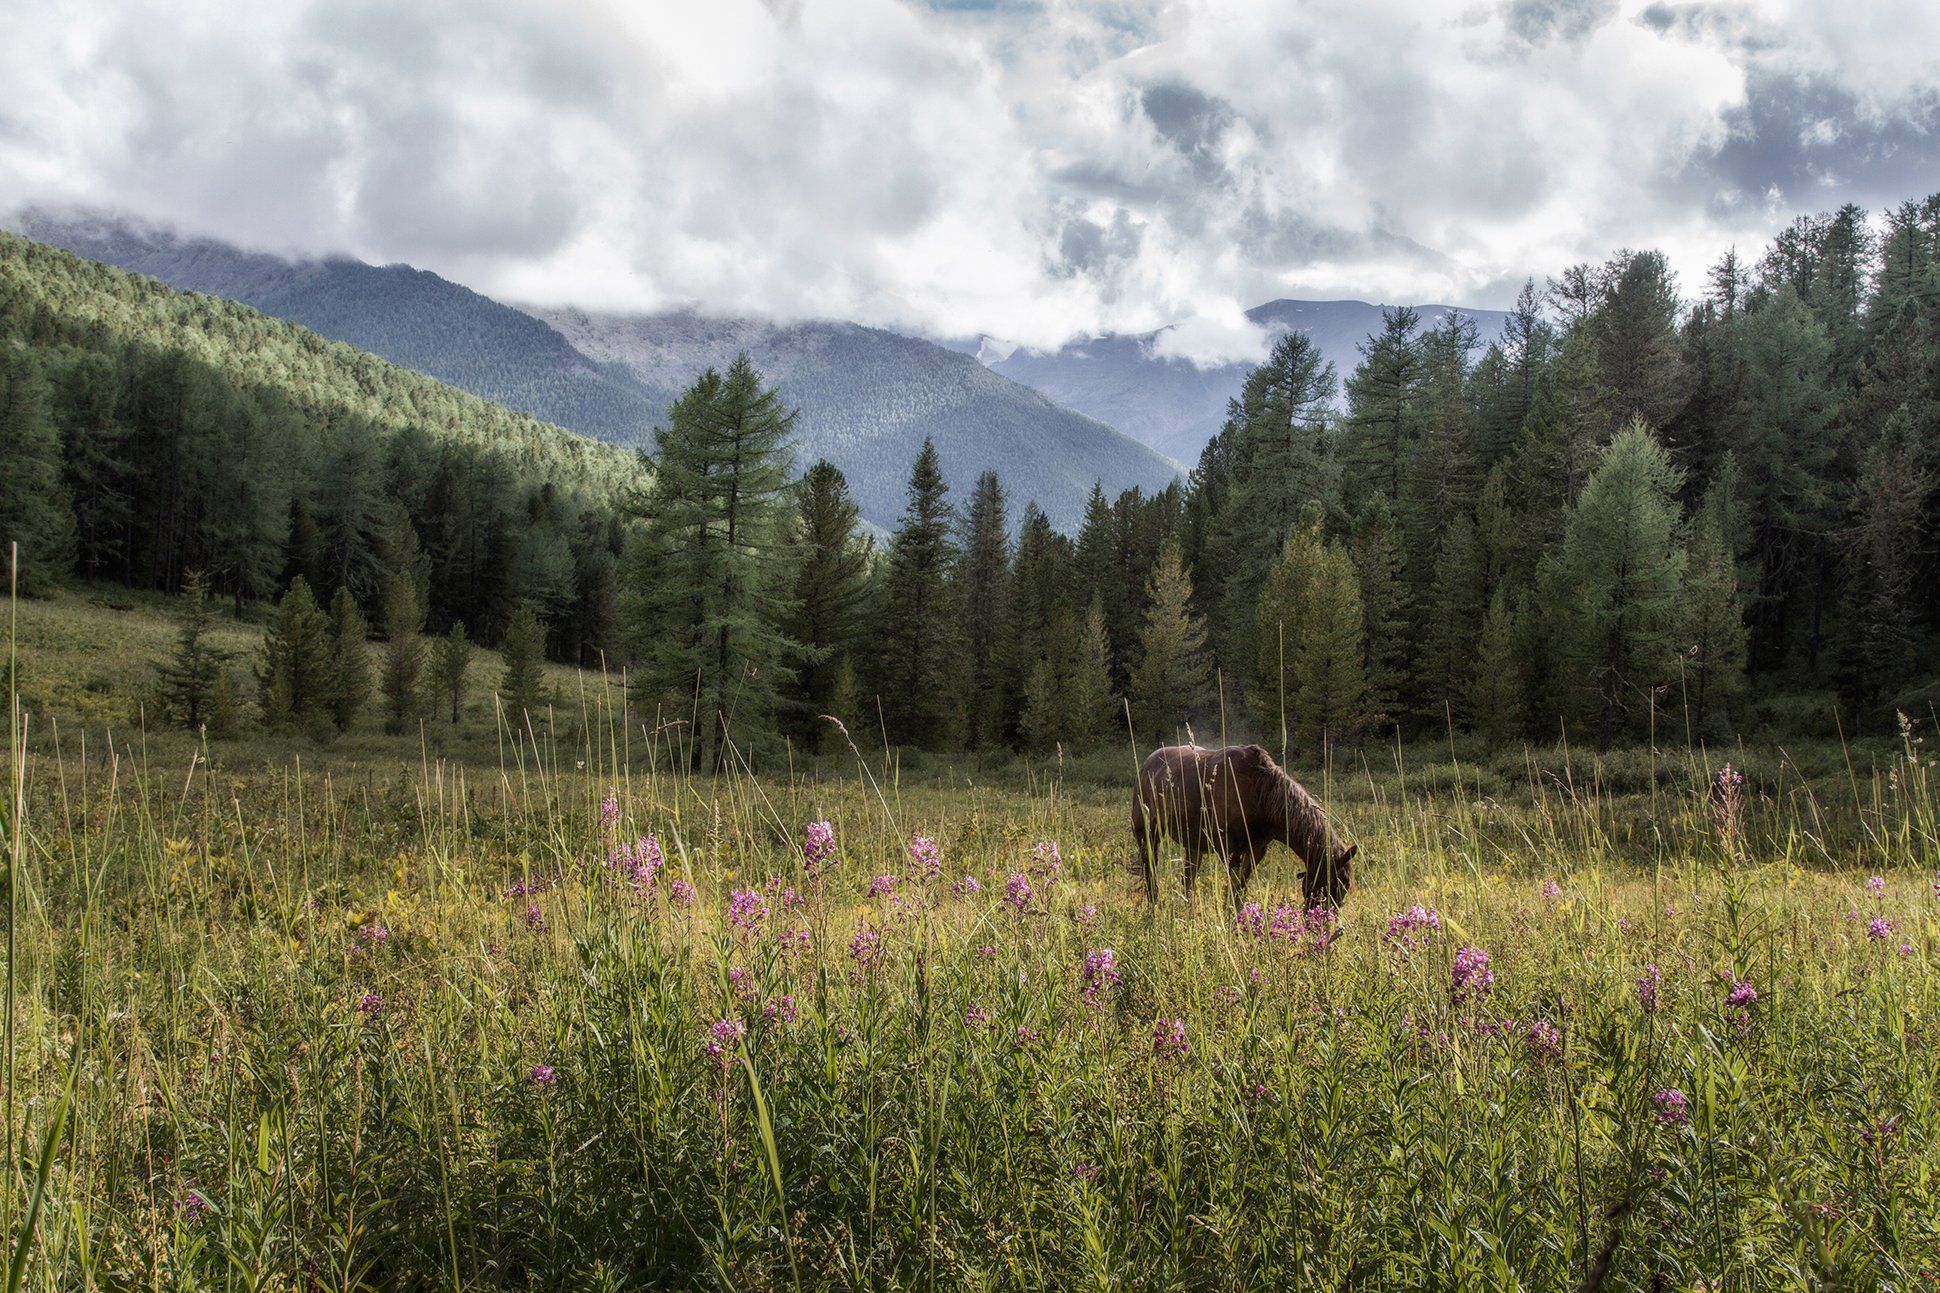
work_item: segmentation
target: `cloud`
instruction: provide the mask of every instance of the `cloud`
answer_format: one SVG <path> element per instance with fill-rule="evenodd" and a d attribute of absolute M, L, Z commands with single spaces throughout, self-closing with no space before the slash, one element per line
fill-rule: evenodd
<path fill-rule="evenodd" d="M 1664 247 L 1689 281 L 1727 244 L 1755 245 L 1799 210 L 1920 195 L 1935 173 L 1940 10 L 1924 0 L 1759 0 L 1313 0 L 1294 7 L 1216 0 L 721 0 L 702 6 L 633 6 L 614 0 L 290 0 L 271 6 L 228 0 L 16 0 L 0 52 L 0 208 L 32 202 L 98 205 L 262 248 L 410 261 L 503 297 L 628 310 L 684 304 L 785 317 L 835 316 L 952 336 L 985 333 L 1042 347 L 1092 331 L 1140 332 L 1191 319 L 1165 336 L 1167 351 L 1211 363 L 1247 352 L 1242 307 L 1289 294 L 1502 305 L 1520 280 L 1627 245 Z"/>

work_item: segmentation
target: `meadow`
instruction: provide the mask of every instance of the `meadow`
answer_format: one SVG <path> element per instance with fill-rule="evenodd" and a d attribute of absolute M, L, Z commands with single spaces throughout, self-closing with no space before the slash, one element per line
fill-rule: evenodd
<path fill-rule="evenodd" d="M 610 709 L 618 688 L 561 685 L 558 717 L 522 734 L 477 712 L 452 750 L 358 731 L 322 750 L 268 740 L 205 744 L 83 712 L 58 734 L 22 706 L 8 760 L 6 1140 L 9 1289 L 1262 1288 L 1921 1289 L 1940 1276 L 1940 1073 L 1931 1054 L 1940 1004 L 1940 776 L 1918 726 L 1868 751 L 1655 752 L 1363 750 L 1308 772 L 1364 859 L 1340 913 L 1299 911 L 1297 862 L 1276 850 L 1240 906 L 1212 880 L 1149 908 L 1129 872 L 1129 755 L 1063 764 L 908 763 L 866 747 L 691 776 L 671 730 Z M 91 691 L 60 662 L 136 648 L 90 640 L 70 605 L 20 677 L 54 700 Z"/>

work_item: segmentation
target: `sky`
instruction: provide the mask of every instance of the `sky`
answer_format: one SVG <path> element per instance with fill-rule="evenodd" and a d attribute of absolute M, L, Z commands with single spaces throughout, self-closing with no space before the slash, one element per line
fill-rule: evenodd
<path fill-rule="evenodd" d="M 782 318 L 842 318 L 945 337 L 987 335 L 1031 345 L 1176 323 L 1163 345 L 1203 363 L 1254 357 L 1262 342 L 1241 311 L 1276 297 L 1505 306 L 1521 283 L 1630 246 L 1664 249 L 1689 293 L 1725 247 L 1754 251 L 1794 215 L 1856 202 L 1872 211 L 1940 189 L 1940 5 L 1930 0 L 1276 0 L 725 0 L 604 3 L 599 0 L 166 0 L 12 0 L 0 50 L 0 206 L 94 207 L 264 250 L 415 263 L 502 299 L 607 310 L 699 309 Z"/>

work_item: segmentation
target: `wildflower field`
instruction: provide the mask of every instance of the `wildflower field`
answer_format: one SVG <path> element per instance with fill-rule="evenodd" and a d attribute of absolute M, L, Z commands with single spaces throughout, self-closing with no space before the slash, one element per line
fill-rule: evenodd
<path fill-rule="evenodd" d="M 1652 764 L 1649 787 L 1619 792 L 1538 774 L 1504 797 L 1387 774 L 1338 775 L 1326 797 L 1364 861 L 1340 912 L 1298 910 L 1298 863 L 1276 849 L 1237 904 L 1214 872 L 1189 901 L 1172 866 L 1156 911 L 1131 877 L 1125 781 L 919 784 L 878 759 L 704 779 L 656 757 L 526 744 L 493 769 L 398 761 L 389 772 L 225 767 L 33 746 L 10 761 L 7 1091 L 9 1286 L 32 1289 L 1247 1288 L 1926 1288 L 1940 1271 L 1938 785 L 1913 738 L 1828 803 L 1772 765 L 1748 778 L 1693 756 Z"/>

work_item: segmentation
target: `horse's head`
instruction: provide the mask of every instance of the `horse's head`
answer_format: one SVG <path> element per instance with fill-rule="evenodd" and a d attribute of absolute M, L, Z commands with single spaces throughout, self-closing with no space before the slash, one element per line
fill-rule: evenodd
<path fill-rule="evenodd" d="M 1321 868 L 1309 867 L 1303 882 L 1303 895 L 1309 908 L 1320 906 L 1337 909 L 1344 901 L 1352 884 L 1352 863 L 1358 852 L 1358 844 L 1347 844 L 1336 847 L 1329 861 Z"/>

